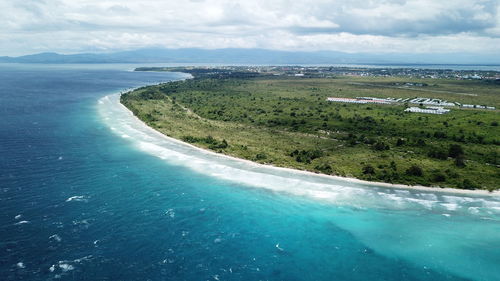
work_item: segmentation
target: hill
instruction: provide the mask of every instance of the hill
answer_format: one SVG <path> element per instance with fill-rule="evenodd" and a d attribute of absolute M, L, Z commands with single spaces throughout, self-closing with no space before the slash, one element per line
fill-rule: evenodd
<path fill-rule="evenodd" d="M 215 63 L 238 64 L 484 64 L 489 65 L 500 64 L 500 58 L 479 54 L 392 54 L 348 53 L 332 51 L 317 51 L 313 52 L 297 51 L 281 51 L 277 50 L 232 48 L 222 49 L 202 49 L 194 48 L 176 49 L 150 48 L 136 50 L 105 53 L 92 53 L 70 54 L 44 53 L 15 57 L 0 57 L 0 62 L 7 63 Z"/>

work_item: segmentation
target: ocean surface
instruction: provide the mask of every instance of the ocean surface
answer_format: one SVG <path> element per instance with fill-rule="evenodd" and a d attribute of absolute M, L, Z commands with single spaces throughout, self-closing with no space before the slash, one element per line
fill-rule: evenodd
<path fill-rule="evenodd" d="M 0 280 L 356 280 L 500 280 L 500 198 L 496 197 L 387 188 L 254 165 L 205 152 L 164 137 L 145 126 L 120 105 L 117 93 L 133 87 L 186 78 L 184 74 L 172 73 L 133 72 L 122 65 L 0 65 Z"/>

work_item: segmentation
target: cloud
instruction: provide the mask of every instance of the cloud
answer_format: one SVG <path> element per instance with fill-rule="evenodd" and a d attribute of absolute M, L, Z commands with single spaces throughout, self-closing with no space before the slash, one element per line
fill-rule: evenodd
<path fill-rule="evenodd" d="M 300 1 L 280 0 L 255 0 L 251 1 L 205 0 L 194 1 L 130 0 L 126 1 L 112 0 L 27 0 L 23 1 L 5 0 L 0 2 L 0 54 L 14 55 L 44 51 L 72 52 L 117 50 L 146 47 L 198 47 L 202 48 L 251 47 L 297 50 L 333 50 L 355 52 L 431 52 L 470 51 L 496 53 L 500 43 L 500 9 L 499 0 L 457 0 L 451 1 L 417 0 L 355 0 L 351 1 L 329 0 Z"/>
<path fill-rule="evenodd" d="M 482 32 L 488 28 L 494 27 L 498 16 L 495 8 L 498 4 L 497 1 L 465 1 L 461 0 L 447 1 L 427 1 L 417 0 L 400 1 L 395 0 L 391 1 L 367 1 L 365 6 L 355 1 L 339 7 L 329 15 L 339 23 L 340 31 L 356 34 L 363 34 L 393 36 L 442 35 L 466 32 Z"/>

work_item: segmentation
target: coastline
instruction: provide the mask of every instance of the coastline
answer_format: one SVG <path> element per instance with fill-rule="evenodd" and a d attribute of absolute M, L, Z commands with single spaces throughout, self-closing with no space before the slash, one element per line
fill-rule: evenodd
<path fill-rule="evenodd" d="M 148 128 L 157 135 L 169 141 L 177 143 L 197 150 L 204 153 L 242 163 L 255 167 L 267 169 L 271 169 L 320 178 L 341 181 L 349 183 L 356 183 L 369 186 L 395 189 L 399 189 L 437 193 L 461 195 L 483 196 L 496 197 L 500 196 L 500 191 L 498 190 L 491 192 L 487 190 L 470 190 L 450 188 L 430 187 L 418 185 L 413 185 L 395 184 L 383 182 L 376 182 L 363 180 L 355 178 L 323 174 L 283 167 L 274 166 L 269 164 L 263 164 L 240 158 L 212 151 L 207 149 L 201 148 L 189 143 L 184 142 L 164 134 L 151 127 L 136 116 L 124 105 L 120 101 L 120 94 L 116 94 L 118 97 L 118 104 L 131 116 Z M 106 97 L 112 96 L 111 94 Z"/>

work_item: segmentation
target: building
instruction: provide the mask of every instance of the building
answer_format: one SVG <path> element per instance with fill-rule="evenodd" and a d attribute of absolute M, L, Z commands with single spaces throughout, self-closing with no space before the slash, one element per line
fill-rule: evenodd
<path fill-rule="evenodd" d="M 422 108 L 416 107 L 410 107 L 406 109 L 405 108 L 405 112 L 423 113 L 430 114 L 444 114 L 449 112 L 450 111 L 449 109 L 445 109 L 442 107 L 434 107 L 435 106 L 431 107 Z"/>
<path fill-rule="evenodd" d="M 330 97 L 326 99 L 328 100 L 326 101 L 335 102 L 352 103 L 364 104 L 369 103 L 365 100 L 361 100 L 352 98 L 336 98 Z"/>
<path fill-rule="evenodd" d="M 455 104 L 447 101 L 446 100 L 427 98 L 416 98 L 409 100 L 410 103 L 427 105 L 440 106 L 447 106 L 451 107 L 455 106 Z"/>
<path fill-rule="evenodd" d="M 347 98 L 338 98 L 331 97 L 327 98 L 327 101 L 334 102 L 352 103 L 363 104 L 369 104 L 367 103 L 376 104 L 390 104 L 394 102 L 393 100 L 377 98 L 367 97 Z"/>

